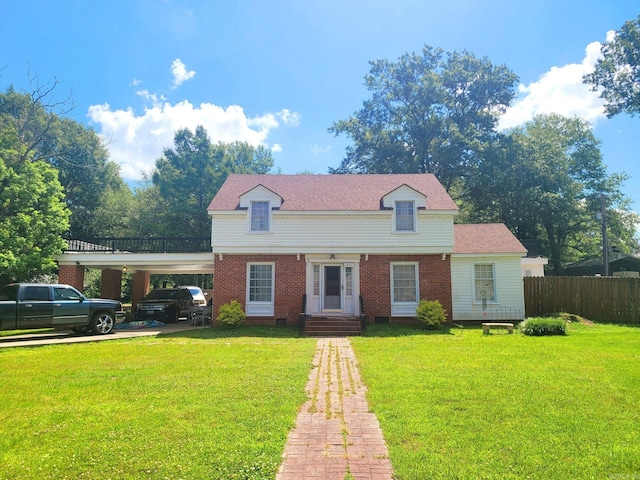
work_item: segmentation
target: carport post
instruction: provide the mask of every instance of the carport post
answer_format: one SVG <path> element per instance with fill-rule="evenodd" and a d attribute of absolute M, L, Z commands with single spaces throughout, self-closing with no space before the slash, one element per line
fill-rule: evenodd
<path fill-rule="evenodd" d="M 137 304 L 141 298 L 146 295 L 149 290 L 150 282 L 150 272 L 138 271 L 133 274 L 133 281 L 131 295 L 132 308 L 132 312 L 134 312 Z"/>
<path fill-rule="evenodd" d="M 122 295 L 121 293 L 122 271 L 120 270 L 102 270 L 101 291 L 101 297 L 109 299 L 120 300 Z"/>

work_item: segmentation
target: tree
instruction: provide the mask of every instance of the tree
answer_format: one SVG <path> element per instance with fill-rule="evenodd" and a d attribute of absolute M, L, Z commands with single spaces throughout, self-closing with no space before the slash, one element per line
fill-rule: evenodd
<path fill-rule="evenodd" d="M 63 190 L 58 180 L 55 169 L 42 160 L 34 161 L 16 161 L 20 156 L 17 149 L 7 145 L 5 137 L 0 139 L 0 280 L 3 284 L 10 281 L 29 280 L 38 274 L 45 273 L 55 268 L 54 257 L 61 253 L 65 243 L 60 235 L 68 229 L 69 210 L 65 207 Z"/>
<path fill-rule="evenodd" d="M 97 237 L 126 235 L 125 221 L 131 208 L 132 194 L 120 175 L 120 166 L 109 158 L 109 153 L 99 137 L 93 130 L 70 119 L 57 117 L 52 125 L 53 144 L 42 152 L 42 157 L 46 155 L 47 161 L 58 170 L 59 179 L 65 190 L 66 202 L 71 211 L 70 235 L 79 238 L 93 238 Z"/>
<path fill-rule="evenodd" d="M 269 173 L 273 166 L 273 159 L 270 150 L 262 146 L 254 147 L 244 142 L 222 143 L 212 144 L 204 127 L 198 126 L 194 132 L 184 129 L 177 131 L 174 137 L 174 149 L 164 149 L 164 155 L 156 161 L 156 166 L 151 178 L 156 198 L 150 200 L 157 206 L 151 214 L 161 221 L 155 231 L 159 235 L 176 236 L 176 232 L 180 232 L 180 236 L 206 237 L 210 235 L 210 220 L 207 213 L 207 207 L 229 173 Z M 136 194 L 148 196 L 149 191 Z"/>
<path fill-rule="evenodd" d="M 334 123 L 328 130 L 336 135 L 345 134 L 353 139 L 354 145 L 348 147 L 346 156 L 338 169 L 330 169 L 330 173 L 434 173 L 449 191 L 478 164 L 489 141 L 495 134 L 495 127 L 499 116 L 513 99 L 517 76 L 505 66 L 495 66 L 486 58 L 479 59 L 467 51 L 447 53 L 440 49 L 425 46 L 421 54 L 404 54 L 396 63 L 385 60 L 371 61 L 371 70 L 365 78 L 365 84 L 372 95 L 352 117 Z"/>
<path fill-rule="evenodd" d="M 589 124 L 584 120 L 552 114 L 538 116 L 523 126 L 512 130 L 500 138 L 474 178 L 468 180 L 466 187 L 472 207 L 469 219 L 475 221 L 496 221 L 505 223 L 519 238 L 538 240 L 542 255 L 549 258 L 554 271 L 558 274 L 562 263 L 600 254 L 600 226 L 595 219 L 595 213 L 599 211 L 600 194 L 605 193 L 617 210 L 613 210 L 612 241 L 633 248 L 634 243 L 633 214 L 628 211 L 629 201 L 619 189 L 626 176 L 622 174 L 608 174 L 602 160 L 599 140 L 595 137 Z"/>
<path fill-rule="evenodd" d="M 65 200 L 71 212 L 69 231 L 64 233 L 83 238 L 109 236 L 112 225 L 118 223 L 121 213 L 116 209 L 105 209 L 104 201 L 110 198 L 110 192 L 119 192 L 126 200 L 128 188 L 120 176 L 118 164 L 109 160 L 107 150 L 96 133 L 91 129 L 63 116 L 73 108 L 69 97 L 59 101 L 54 96 L 58 81 L 50 85 L 42 85 L 32 78 L 31 85 L 34 90 L 30 93 L 19 93 L 11 86 L 0 97 L 0 114 L 3 130 L 15 140 L 11 155 L 14 162 L 36 161 L 46 161 L 58 171 L 58 177 L 65 191 Z M 101 210 L 100 218 L 96 217 L 96 210 Z"/>
<path fill-rule="evenodd" d="M 592 90 L 596 91 L 602 88 L 601 96 L 605 101 L 605 113 L 610 118 L 624 111 L 633 116 L 640 113 L 640 15 L 637 19 L 627 21 L 611 40 L 604 43 L 601 48 L 602 57 L 598 60 L 593 72 L 584 76 L 584 82 L 591 85 Z"/>

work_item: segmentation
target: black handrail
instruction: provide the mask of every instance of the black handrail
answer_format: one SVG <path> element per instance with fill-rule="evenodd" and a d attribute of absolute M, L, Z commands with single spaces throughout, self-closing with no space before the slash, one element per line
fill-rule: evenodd
<path fill-rule="evenodd" d="M 211 239 L 208 237 L 162 237 L 148 238 L 140 237 L 136 238 L 114 237 L 86 238 L 84 239 L 71 237 L 65 239 L 68 245 L 64 252 L 129 253 L 202 253 L 211 252 Z"/>
<path fill-rule="evenodd" d="M 303 333 L 305 329 L 306 313 L 307 295 L 306 293 L 302 295 L 302 302 L 301 311 L 299 319 L 300 332 Z"/>
<path fill-rule="evenodd" d="M 366 330 L 366 317 L 364 307 L 364 300 L 362 295 L 359 295 L 360 313 L 361 330 L 363 334 Z"/>

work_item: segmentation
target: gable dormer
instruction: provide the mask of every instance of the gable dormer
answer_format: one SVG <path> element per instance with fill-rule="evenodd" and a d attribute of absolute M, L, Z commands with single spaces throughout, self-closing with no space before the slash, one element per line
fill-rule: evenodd
<path fill-rule="evenodd" d="M 392 231 L 395 233 L 417 233 L 417 213 L 418 209 L 425 210 L 426 196 L 405 184 L 386 194 L 381 200 L 382 208 L 393 210 L 393 227 Z"/>
<path fill-rule="evenodd" d="M 272 211 L 280 208 L 283 202 L 282 197 L 276 193 L 260 184 L 239 196 L 239 208 L 247 210 L 248 231 L 255 233 L 267 233 L 271 232 L 272 226 Z"/>

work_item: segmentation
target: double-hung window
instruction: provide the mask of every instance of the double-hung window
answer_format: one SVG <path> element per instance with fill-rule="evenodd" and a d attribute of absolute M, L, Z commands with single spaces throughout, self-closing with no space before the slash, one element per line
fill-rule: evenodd
<path fill-rule="evenodd" d="M 395 232 L 415 232 L 415 212 L 414 201 L 395 201 Z"/>
<path fill-rule="evenodd" d="M 270 228 L 269 203 L 268 201 L 252 201 L 250 210 L 251 218 L 251 232 L 268 232 Z"/>
<path fill-rule="evenodd" d="M 401 263 L 391 263 L 391 284 L 392 316 L 415 316 L 415 312 L 419 298 L 418 267 L 418 263 L 408 262 Z"/>
<path fill-rule="evenodd" d="M 274 314 L 274 264 L 270 263 L 255 263 L 253 264 L 248 264 L 247 281 L 247 314 L 258 316 L 269 316 Z"/>
<path fill-rule="evenodd" d="M 474 271 L 475 293 L 475 302 L 496 302 L 495 287 L 495 279 L 494 264 L 474 264 Z"/>

